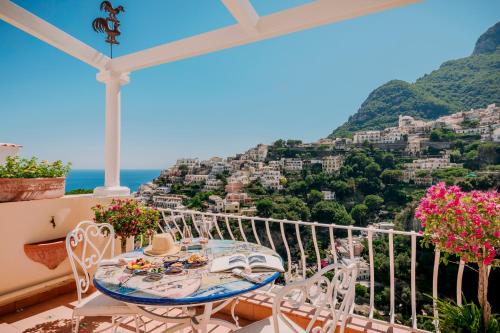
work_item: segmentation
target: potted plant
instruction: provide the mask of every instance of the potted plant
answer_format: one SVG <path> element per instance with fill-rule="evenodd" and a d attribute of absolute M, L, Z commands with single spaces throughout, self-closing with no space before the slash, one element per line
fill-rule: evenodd
<path fill-rule="evenodd" d="M 478 301 L 481 308 L 483 327 L 488 327 L 492 318 L 490 305 L 487 298 L 488 286 L 488 270 L 490 266 L 498 266 L 500 260 L 495 259 L 497 250 L 500 246 L 500 194 L 496 191 L 487 192 L 473 191 L 469 193 L 464 192 L 457 186 L 446 187 L 443 182 L 429 188 L 426 195 L 421 201 L 416 211 L 415 217 L 420 221 L 423 228 L 423 243 L 427 246 L 431 244 L 444 253 L 443 259 L 446 264 L 449 255 L 455 255 L 461 258 L 465 263 L 476 263 L 478 267 L 479 280 L 478 287 Z"/>
<path fill-rule="evenodd" d="M 65 188 L 65 177 L 70 170 L 71 163 L 63 164 L 60 160 L 50 163 L 46 161 L 39 162 L 35 157 L 28 159 L 9 156 L 3 165 L 0 165 L 0 202 L 32 200 L 46 199 L 63 197 Z"/>
<path fill-rule="evenodd" d="M 146 206 L 133 199 L 113 199 L 109 205 L 105 206 L 98 204 L 92 208 L 95 215 L 94 221 L 97 223 L 108 223 L 113 226 L 116 236 L 121 237 L 121 251 L 126 253 L 126 244 L 127 238 L 142 235 L 151 236 L 155 231 L 158 225 L 160 214 L 158 210 Z"/>

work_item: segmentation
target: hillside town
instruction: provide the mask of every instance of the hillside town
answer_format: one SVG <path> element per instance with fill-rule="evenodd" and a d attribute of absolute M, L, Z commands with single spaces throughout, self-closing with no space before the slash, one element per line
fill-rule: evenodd
<path fill-rule="evenodd" d="M 428 186 L 433 182 L 431 171 L 460 167 L 460 164 L 451 162 L 450 153 L 453 142 L 434 137 L 439 129 L 465 137 L 470 136 L 478 138 L 482 142 L 500 142 L 500 107 L 492 103 L 485 108 L 460 112 L 429 121 L 417 120 L 410 116 L 400 115 L 398 126 L 386 128 L 382 130 L 361 131 L 354 133 L 352 138 L 321 139 L 311 143 L 293 142 L 289 144 L 299 151 L 315 151 L 319 153 L 317 158 L 274 158 L 269 152 L 277 143 L 272 147 L 261 143 L 241 154 L 225 158 L 213 157 L 207 160 L 200 160 L 196 158 L 186 158 L 178 159 L 175 165 L 162 171 L 160 177 L 153 182 L 142 185 L 137 193 L 143 200 L 157 207 L 177 209 L 183 209 L 186 196 L 172 193 L 172 187 L 179 185 L 187 186 L 197 184 L 202 191 L 219 193 L 208 196 L 206 211 L 248 215 L 254 215 L 256 211 L 251 198 L 243 189 L 251 183 L 258 181 L 265 189 L 280 191 L 287 180 L 285 174 L 300 173 L 305 166 L 318 165 L 324 173 L 331 174 L 338 173 L 344 162 L 345 152 L 357 147 L 369 144 L 385 151 L 394 152 L 413 160 L 404 164 L 400 180 L 407 183 L 411 182 L 419 185 Z M 322 193 L 325 200 L 335 200 L 335 191 L 324 189 Z M 433 150 L 440 152 L 438 155 L 432 154 Z"/>

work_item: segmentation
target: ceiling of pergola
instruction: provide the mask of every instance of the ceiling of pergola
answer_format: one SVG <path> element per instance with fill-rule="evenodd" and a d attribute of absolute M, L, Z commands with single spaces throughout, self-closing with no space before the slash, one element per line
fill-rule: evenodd
<path fill-rule="evenodd" d="M 122 22 L 122 34 L 119 38 L 122 42 L 118 49 L 118 56 L 113 59 L 108 58 L 102 35 L 96 35 L 90 28 L 90 21 L 99 14 L 98 6 L 100 1 L 61 2 L 55 1 L 45 3 L 44 8 L 38 1 L 19 0 L 15 3 L 7 0 L 0 0 L 0 18 L 22 30 L 100 70 L 108 69 L 118 72 L 129 72 L 166 63 L 280 36 L 299 31 L 358 17 L 420 1 L 418 0 L 319 0 L 315 1 L 301 0 L 267 0 L 266 6 L 259 0 L 147 1 L 112 1 L 114 5 L 125 4 L 127 12 L 119 17 Z M 81 23 L 89 26 L 89 30 L 81 29 Z M 143 23 L 134 27 L 134 21 Z M 60 14 L 69 16 L 62 20 Z"/>

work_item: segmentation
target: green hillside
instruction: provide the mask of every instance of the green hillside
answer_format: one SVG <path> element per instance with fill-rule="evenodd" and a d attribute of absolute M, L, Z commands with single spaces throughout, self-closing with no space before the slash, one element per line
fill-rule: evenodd
<path fill-rule="evenodd" d="M 478 40 L 471 56 L 460 59 L 448 61 L 442 64 L 439 69 L 423 76 L 413 83 L 397 80 L 390 81 L 374 90 L 363 103 L 358 111 L 345 123 L 330 134 L 330 137 L 350 135 L 353 131 L 372 129 L 380 129 L 397 124 L 399 114 L 411 115 L 421 119 L 434 119 L 442 115 L 485 106 L 492 103 L 500 103 L 500 21 L 481 36 Z"/>

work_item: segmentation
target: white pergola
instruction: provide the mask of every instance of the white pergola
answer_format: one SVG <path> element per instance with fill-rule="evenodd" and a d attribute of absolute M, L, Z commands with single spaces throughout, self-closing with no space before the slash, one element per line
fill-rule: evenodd
<path fill-rule="evenodd" d="M 96 76 L 97 80 L 105 84 L 106 89 L 105 118 L 105 185 L 95 189 L 94 194 L 101 196 L 117 196 L 130 194 L 130 189 L 120 186 L 120 87 L 130 82 L 130 72 L 138 70 L 255 42 L 299 31 L 358 17 L 417 2 L 421 0 L 320 0 L 264 16 L 259 16 L 249 0 L 220 0 L 236 20 L 236 24 L 115 58 L 111 59 L 88 45 L 8 0 L 0 0 L 0 18 L 8 23 L 86 63 L 99 71 Z"/>

